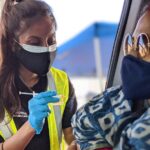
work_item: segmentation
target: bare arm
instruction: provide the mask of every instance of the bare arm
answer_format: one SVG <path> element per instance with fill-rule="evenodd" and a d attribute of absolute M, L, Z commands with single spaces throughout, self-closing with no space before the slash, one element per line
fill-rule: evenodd
<path fill-rule="evenodd" d="M 75 140 L 69 145 L 70 146 L 66 149 L 69 150 L 80 150 L 79 146 L 78 145 Z"/>
<path fill-rule="evenodd" d="M 31 127 L 28 121 L 24 123 L 22 127 L 18 130 L 16 134 L 11 137 L 4 142 L 3 145 L 4 150 L 24 150 L 25 148 L 31 140 L 35 134 L 35 130 Z M 0 143 L 1 144 L 0 147 L 2 147 L 2 143 Z M 0 149 L 1 150 L 2 148 Z"/>
<path fill-rule="evenodd" d="M 73 140 L 74 142 L 74 138 L 75 139 L 72 131 L 72 127 L 67 127 L 69 128 L 63 129 L 63 131 L 65 140 L 68 145 L 70 145 Z"/>

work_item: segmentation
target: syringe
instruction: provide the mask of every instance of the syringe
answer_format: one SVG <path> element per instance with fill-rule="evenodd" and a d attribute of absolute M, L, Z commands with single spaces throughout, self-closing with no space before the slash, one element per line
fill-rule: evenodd
<path fill-rule="evenodd" d="M 33 91 L 32 93 L 19 91 L 19 95 L 32 95 L 34 97 L 35 96 L 39 94 L 37 93 L 36 93 Z M 56 104 L 56 106 L 59 105 L 63 105 L 63 101 L 57 101 L 59 102 L 49 103 L 55 106 Z M 54 95 L 56 96 L 51 96 L 55 98 L 63 99 L 65 97 L 62 95 Z"/>

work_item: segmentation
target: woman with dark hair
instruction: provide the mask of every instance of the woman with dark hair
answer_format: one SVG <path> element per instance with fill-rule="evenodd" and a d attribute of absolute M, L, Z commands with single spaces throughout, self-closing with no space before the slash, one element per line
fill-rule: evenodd
<path fill-rule="evenodd" d="M 101 94 L 96 96 L 90 101 L 85 105 L 79 109 L 73 117 L 72 121 L 72 125 L 74 133 L 76 140 L 67 150 L 112 150 L 110 149 L 119 150 L 150 150 L 150 1 L 143 9 L 135 28 L 133 35 L 129 34 L 125 37 L 124 48 L 125 55 L 123 59 L 121 70 L 122 82 L 122 86 L 118 86 L 107 89 Z"/>
<path fill-rule="evenodd" d="M 0 68 L 0 146 L 2 150 L 24 150 L 22 149 L 31 150 L 33 149 L 38 150 L 56 150 L 65 149 L 64 138 L 68 146 L 74 138 L 72 133 L 71 122 L 72 115 L 75 113 L 77 105 L 73 87 L 66 73 L 53 67 L 52 66 L 56 53 L 56 39 L 55 34 L 57 25 L 50 6 L 41 0 L 6 0 L 2 11 L 1 24 L 2 31 L 1 42 L 1 52 L 2 62 Z M 61 135 L 63 130 L 63 136 Z"/>

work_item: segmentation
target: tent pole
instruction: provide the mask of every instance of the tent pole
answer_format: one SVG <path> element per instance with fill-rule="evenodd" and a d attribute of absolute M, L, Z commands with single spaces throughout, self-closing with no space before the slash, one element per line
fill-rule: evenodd
<path fill-rule="evenodd" d="M 96 76 L 97 76 L 99 80 L 100 90 L 103 91 L 103 86 L 104 88 L 103 83 L 103 79 L 102 64 L 101 57 L 100 46 L 100 42 L 98 37 L 96 35 L 93 40 L 94 46 L 95 61 L 96 67 Z"/>

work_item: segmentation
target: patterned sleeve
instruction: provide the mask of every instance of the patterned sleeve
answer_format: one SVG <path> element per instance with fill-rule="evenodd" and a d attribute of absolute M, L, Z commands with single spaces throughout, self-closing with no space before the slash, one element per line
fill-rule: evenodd
<path fill-rule="evenodd" d="M 79 144 L 81 150 L 91 150 L 100 148 L 113 147 L 114 145 L 114 135 L 115 135 L 120 124 L 129 118 L 129 117 L 131 113 L 131 106 L 130 102 L 124 99 L 124 96 L 122 92 L 120 87 L 114 87 L 109 89 L 108 89 L 100 95 L 99 95 L 95 97 L 85 105 L 79 109 L 73 117 L 72 122 L 73 131 L 78 144 Z"/>
<path fill-rule="evenodd" d="M 119 144 L 113 149 L 118 150 L 149 150 L 150 148 L 150 108 L 138 119 L 137 119 L 132 123 L 128 124 L 124 130 L 123 131 L 121 135 L 120 141 Z"/>
<path fill-rule="evenodd" d="M 95 121 L 91 114 L 90 114 L 88 110 L 89 110 L 89 102 L 88 104 L 80 108 L 73 117 L 72 120 L 73 133 L 74 133 L 76 139 L 79 146 L 80 146 L 80 150 L 91 150 L 96 149 L 102 147 L 110 147 L 110 146 L 100 133 L 99 134 L 98 128 L 96 123 L 94 123 Z"/>

